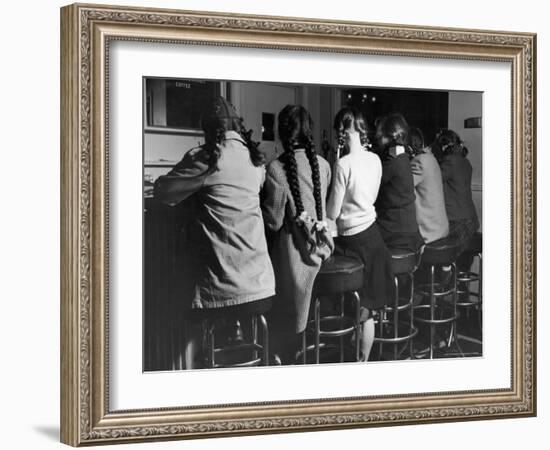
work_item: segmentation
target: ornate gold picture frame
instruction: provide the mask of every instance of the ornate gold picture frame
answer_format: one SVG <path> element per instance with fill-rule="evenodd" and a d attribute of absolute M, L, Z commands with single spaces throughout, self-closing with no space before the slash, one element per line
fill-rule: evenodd
<path fill-rule="evenodd" d="M 234 14 L 74 4 L 61 9 L 61 441 L 72 446 L 168 439 L 187 439 L 222 436 L 319 430 L 529 416 L 536 415 L 536 156 L 536 34 L 437 28 L 279 17 L 265 17 Z M 506 62 L 511 65 L 511 119 L 502 128 L 511 127 L 511 300 L 511 384 L 509 388 L 360 397 L 295 400 L 198 406 L 184 405 L 133 410 L 113 410 L 110 404 L 109 375 L 109 182 L 109 49 L 114 41 L 133 41 L 165 44 L 206 45 L 250 48 L 461 60 Z"/>

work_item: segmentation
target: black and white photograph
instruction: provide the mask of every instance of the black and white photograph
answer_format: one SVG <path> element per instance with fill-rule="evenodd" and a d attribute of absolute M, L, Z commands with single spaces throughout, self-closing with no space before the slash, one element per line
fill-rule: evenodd
<path fill-rule="evenodd" d="M 161 371 L 307 364 L 372 363 L 399 360 L 483 357 L 482 203 L 482 92 L 217 80 L 145 77 L 143 81 L 143 244 L 144 303 L 143 308 L 143 371 Z"/>

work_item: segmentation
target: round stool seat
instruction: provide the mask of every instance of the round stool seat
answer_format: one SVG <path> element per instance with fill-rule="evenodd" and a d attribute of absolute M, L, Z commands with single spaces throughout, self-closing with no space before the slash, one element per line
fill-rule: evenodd
<path fill-rule="evenodd" d="M 422 263 L 425 265 L 444 265 L 453 263 L 458 257 L 460 250 L 459 243 L 454 239 L 448 237 L 426 245 L 422 257 Z"/>
<path fill-rule="evenodd" d="M 196 308 L 190 310 L 190 316 L 197 320 L 203 320 L 207 319 L 214 320 L 222 318 L 231 319 L 237 318 L 240 316 L 248 316 L 264 314 L 271 310 L 273 302 L 273 297 L 249 302 L 241 304 L 214 308 Z"/>
<path fill-rule="evenodd" d="M 323 294 L 338 294 L 353 291 L 358 291 L 362 289 L 364 281 L 363 272 L 364 266 L 359 260 L 347 256 L 335 255 L 324 262 L 316 278 L 314 288 L 315 291 Z"/>
<path fill-rule="evenodd" d="M 419 253 L 415 252 L 411 252 L 406 250 L 396 249 L 389 249 L 391 254 L 391 262 L 392 272 L 395 274 L 402 274 L 414 272 L 417 266 L 418 262 L 418 257 Z"/>

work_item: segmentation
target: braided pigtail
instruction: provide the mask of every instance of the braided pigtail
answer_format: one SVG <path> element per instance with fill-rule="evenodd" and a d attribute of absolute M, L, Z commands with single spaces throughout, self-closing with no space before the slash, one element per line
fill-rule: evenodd
<path fill-rule="evenodd" d="M 300 187 L 298 176 L 298 168 L 293 149 L 285 147 L 285 152 L 283 155 L 283 162 L 288 184 L 294 201 L 297 213 L 296 214 L 298 218 L 304 211 L 304 208 L 301 196 Z"/>
<path fill-rule="evenodd" d="M 314 146 L 312 137 L 310 136 L 305 145 L 306 154 L 308 158 L 310 165 L 312 173 L 312 179 L 314 191 L 313 190 L 315 200 L 317 220 L 322 222 L 323 218 L 323 206 L 322 199 L 321 184 L 319 164 Z"/>
<path fill-rule="evenodd" d="M 381 118 L 377 119 L 376 128 L 376 140 L 378 141 L 379 147 L 378 151 L 382 160 L 392 157 L 391 151 L 393 147 L 400 146 L 407 147 L 408 141 L 409 127 L 403 115 L 399 113 L 392 113 Z"/>
<path fill-rule="evenodd" d="M 372 148 L 372 144 L 370 142 L 366 129 L 362 129 L 358 130 L 360 134 L 360 139 L 361 145 L 366 149 L 364 150 L 369 150 Z"/>
<path fill-rule="evenodd" d="M 300 217 L 304 211 L 303 201 L 302 201 L 299 181 L 298 176 L 298 169 L 294 151 L 299 144 L 298 140 L 301 134 L 302 122 L 300 112 L 300 107 L 296 105 L 287 105 L 280 113 L 278 117 L 278 127 L 280 137 L 284 151 L 280 158 L 282 159 L 287 180 L 296 209 L 296 218 Z"/>
<path fill-rule="evenodd" d="M 337 155 L 340 157 L 344 155 L 346 150 L 346 144 L 345 131 L 342 129 L 338 129 L 337 132 L 337 140 L 338 150 Z"/>
<path fill-rule="evenodd" d="M 465 157 L 468 153 L 468 149 L 464 145 L 462 140 L 457 133 L 452 130 L 448 129 L 442 129 L 437 133 L 435 144 L 440 150 L 443 156 L 444 155 L 453 153 L 457 153 Z"/>
<path fill-rule="evenodd" d="M 246 147 L 248 148 L 251 160 L 254 166 L 260 166 L 265 164 L 265 155 L 260 151 L 259 146 L 259 142 L 253 141 L 251 137 L 252 135 L 252 130 L 247 130 L 244 125 L 242 117 L 237 120 L 238 123 L 235 126 L 236 130 L 243 139 L 244 139 Z"/>
<path fill-rule="evenodd" d="M 329 256 L 332 250 L 330 234 L 328 232 L 328 225 L 323 220 L 323 202 L 319 164 L 313 143 L 312 124 L 311 116 L 304 107 L 296 105 L 287 105 L 280 113 L 278 117 L 279 133 L 284 150 L 280 158 L 283 163 L 287 180 L 296 210 L 295 222 L 298 230 L 301 230 L 303 240 L 297 239 L 296 242 L 305 261 L 316 261 L 323 260 Z M 314 199 L 317 219 L 310 217 L 304 206 L 301 195 L 295 151 L 298 148 L 304 148 L 311 168 Z"/>
<path fill-rule="evenodd" d="M 209 133 L 205 134 L 205 143 L 203 147 L 208 155 L 208 168 L 207 172 L 210 173 L 220 170 L 217 165 L 221 152 L 221 144 L 225 136 L 226 129 L 221 122 Z"/>
<path fill-rule="evenodd" d="M 345 155 L 349 150 L 346 144 L 346 132 L 349 130 L 354 130 L 358 132 L 361 146 L 366 150 L 371 148 L 368 136 L 368 130 L 366 122 L 362 114 L 357 108 L 347 106 L 341 109 L 334 118 L 334 128 L 337 133 L 337 140 L 340 155 Z"/>

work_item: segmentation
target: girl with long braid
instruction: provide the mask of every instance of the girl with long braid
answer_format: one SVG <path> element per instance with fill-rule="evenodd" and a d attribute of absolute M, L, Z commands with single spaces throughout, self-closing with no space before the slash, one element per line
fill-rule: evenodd
<path fill-rule="evenodd" d="M 338 251 L 358 257 L 364 263 L 364 288 L 361 298 L 362 316 L 361 350 L 364 360 L 368 360 L 374 337 L 374 322 L 371 311 L 383 307 L 391 296 L 393 283 L 389 254 L 376 223 L 376 213 L 374 205 L 379 190 L 382 173 L 381 161 L 378 156 L 368 150 L 367 126 L 361 112 L 354 108 L 345 107 L 336 114 L 334 128 L 337 133 L 338 145 L 340 158 L 335 162 L 332 186 L 327 207 L 327 216 L 336 222 L 338 234 L 336 241 Z"/>
<path fill-rule="evenodd" d="M 284 363 L 293 363 L 300 333 L 305 330 L 315 278 L 323 261 L 329 257 L 333 249 L 333 243 L 326 221 L 325 201 L 330 180 L 330 167 L 326 160 L 316 154 L 312 131 L 313 123 L 310 115 L 304 107 L 297 105 L 287 105 L 278 115 L 278 132 L 284 151 L 279 157 L 268 165 L 264 186 L 262 207 L 265 225 L 272 238 L 270 251 L 276 279 L 276 297 L 270 321 L 271 331 L 277 336 L 271 341 L 279 347 L 274 349 Z"/>

